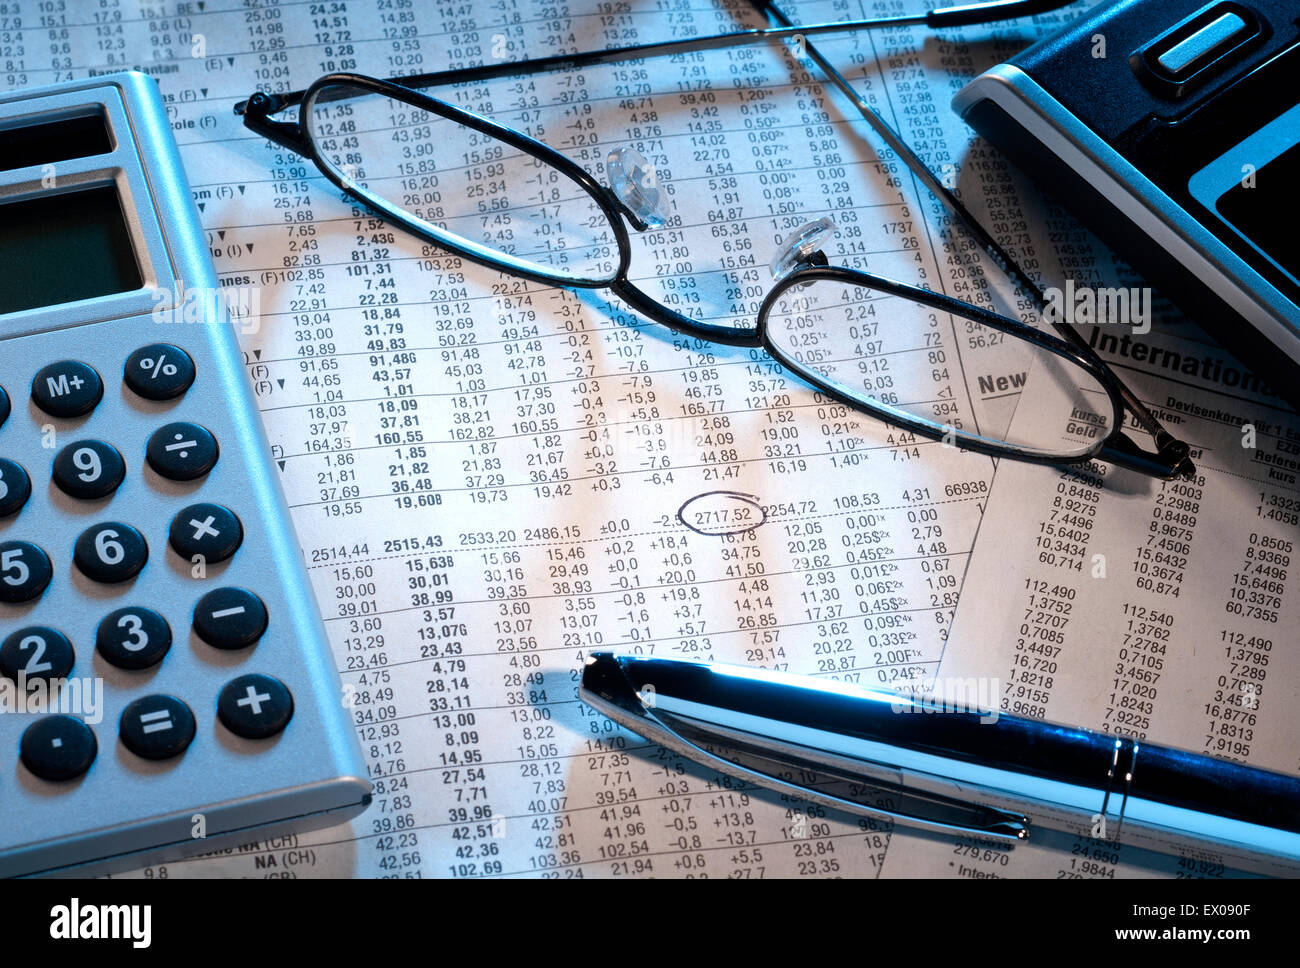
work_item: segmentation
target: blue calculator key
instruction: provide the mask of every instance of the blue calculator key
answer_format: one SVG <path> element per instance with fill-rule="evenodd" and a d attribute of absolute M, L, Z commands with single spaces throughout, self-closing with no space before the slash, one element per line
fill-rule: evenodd
<path fill-rule="evenodd" d="M 56 782 L 74 779 L 82 775 L 89 769 L 97 755 L 97 742 L 92 729 L 79 719 L 65 715 L 51 715 L 38 720 L 26 729 L 20 742 L 20 757 L 27 769 L 39 778 Z"/>
<path fill-rule="evenodd" d="M 32 400 L 41 410 L 53 417 L 72 418 L 83 416 L 93 411 L 103 397 L 104 385 L 97 371 L 86 364 L 78 361 L 66 360 L 46 366 L 36 373 L 32 386 Z"/>
<path fill-rule="evenodd" d="M 294 709 L 293 697 L 283 682 L 271 676 L 260 674 L 247 674 L 234 679 L 222 689 L 218 699 L 218 718 L 227 729 L 239 736 L 250 739 L 264 739 L 281 733 L 292 717 Z"/>
<path fill-rule="evenodd" d="M 193 627 L 199 638 L 216 648 L 227 650 L 238 650 L 250 646 L 259 640 L 268 626 L 268 614 L 265 604 L 258 596 L 242 588 L 226 587 L 207 593 L 196 604 L 193 617 Z"/>
<path fill-rule="evenodd" d="M 119 722 L 119 735 L 123 745 L 133 753 L 145 759 L 160 760 L 172 758 L 184 753 L 196 735 L 196 721 L 190 707 L 181 700 L 169 695 L 150 695 L 134 701 L 124 709 Z"/>
<path fill-rule="evenodd" d="M 208 474 L 216 463 L 219 455 L 219 448 L 215 437 L 202 426 L 187 422 L 175 422 L 162 427 L 150 437 L 146 450 L 146 459 L 151 468 L 161 476 L 174 481 L 188 481 L 200 478 Z"/>
<path fill-rule="evenodd" d="M 196 558 L 210 564 L 224 561 L 233 556 L 242 543 L 243 533 L 241 522 L 234 513 L 222 505 L 207 503 L 199 503 L 182 509 L 174 518 L 170 528 L 169 541 L 175 552 L 188 562 L 193 562 Z"/>
<path fill-rule="evenodd" d="M 16 683 L 22 675 L 26 681 L 61 679 L 67 676 L 75 663 L 75 651 L 69 639 L 58 630 L 43 626 L 30 626 L 19 629 L 6 637 L 0 647 L 0 675 Z"/>
<path fill-rule="evenodd" d="M 161 401 L 175 398 L 185 393 L 194 382 L 196 370 L 192 358 L 182 349 L 171 344 L 159 343 L 140 348 L 129 356 L 124 366 L 124 382 L 136 394 L 150 400 Z"/>
<path fill-rule="evenodd" d="M 10 460 L 0 458 L 0 517 L 9 517 L 23 508 L 30 497 L 31 491 L 30 477 L 22 466 Z"/>
<path fill-rule="evenodd" d="M 29 542 L 18 540 L 0 541 L 0 602 L 15 604 L 25 603 L 42 595 L 52 579 L 53 572 L 49 556 L 39 547 Z"/>
<path fill-rule="evenodd" d="M 101 621 L 97 629 L 96 648 L 103 659 L 115 667 L 128 670 L 138 670 L 148 668 L 162 661 L 172 645 L 172 632 L 166 620 L 154 610 L 142 607 L 125 607 L 112 612 Z"/>
<path fill-rule="evenodd" d="M 11 412 L 11 405 L 9 397 L 4 388 L 0 385 L 0 427 L 4 424 Z"/>
<path fill-rule="evenodd" d="M 125 463 L 119 451 L 111 445 L 102 441 L 82 440 L 68 445 L 61 450 L 54 460 L 52 472 L 53 479 L 60 489 L 72 497 L 85 500 L 93 500 L 107 497 L 116 491 L 125 478 Z"/>
<path fill-rule="evenodd" d="M 112 584 L 128 581 L 140 572 L 148 559 L 148 545 L 142 534 L 132 526 L 118 522 L 104 522 L 85 529 L 74 545 L 74 561 L 83 574 L 96 582 Z"/>

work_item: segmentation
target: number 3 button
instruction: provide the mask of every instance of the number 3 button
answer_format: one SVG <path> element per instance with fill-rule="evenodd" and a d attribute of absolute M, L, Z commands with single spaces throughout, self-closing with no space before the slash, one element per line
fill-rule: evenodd
<path fill-rule="evenodd" d="M 149 557 L 147 543 L 139 531 L 128 525 L 117 522 L 108 522 L 93 526 L 82 533 L 74 546 L 74 560 L 78 567 L 88 578 L 100 583 L 120 583 L 130 579 L 140 572 Z"/>
<path fill-rule="evenodd" d="M 125 464 L 121 455 L 114 447 L 101 441 L 84 440 L 70 444 L 59 453 L 53 462 L 53 479 L 60 489 L 72 497 L 87 500 L 99 499 L 111 495 L 123 481 L 125 474 Z"/>
<path fill-rule="evenodd" d="M 106 661 L 119 668 L 131 670 L 145 669 L 160 662 L 173 644 L 171 629 L 163 617 L 151 609 L 140 607 L 129 607 L 114 611 L 104 618 L 98 626 L 96 644 L 97 650 Z"/>

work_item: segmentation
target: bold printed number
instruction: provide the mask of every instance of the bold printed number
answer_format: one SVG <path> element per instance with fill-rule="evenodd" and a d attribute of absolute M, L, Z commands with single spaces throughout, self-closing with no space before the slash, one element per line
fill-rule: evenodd
<path fill-rule="evenodd" d="M 124 642 L 123 647 L 129 651 L 140 651 L 148 645 L 149 637 L 143 629 L 143 622 L 137 615 L 128 613 L 119 618 L 117 623 L 118 627 L 126 629 L 131 637 L 130 641 Z"/>
<path fill-rule="evenodd" d="M 0 555 L 0 570 L 6 574 L 3 579 L 6 584 L 16 587 L 25 585 L 30 577 L 30 569 L 23 560 L 23 549 L 11 549 Z M 17 577 L 12 577 L 9 572 L 15 572 Z"/>
<path fill-rule="evenodd" d="M 105 565 L 114 565 L 120 563 L 125 558 L 125 550 L 120 542 L 113 540 L 119 537 L 119 533 L 112 529 L 105 529 L 97 534 L 95 540 L 95 548 L 97 556 Z"/>
<path fill-rule="evenodd" d="M 80 448 L 73 453 L 73 462 L 75 467 L 82 472 L 78 475 L 84 483 L 93 483 L 99 479 L 102 473 L 102 464 L 98 454 L 93 448 Z"/>
<path fill-rule="evenodd" d="M 25 674 L 29 677 L 52 670 L 53 666 L 50 662 L 41 661 L 46 649 L 46 641 L 41 636 L 32 635 L 23 638 L 19 644 L 19 650 L 33 649 L 33 654 L 24 667 Z"/>

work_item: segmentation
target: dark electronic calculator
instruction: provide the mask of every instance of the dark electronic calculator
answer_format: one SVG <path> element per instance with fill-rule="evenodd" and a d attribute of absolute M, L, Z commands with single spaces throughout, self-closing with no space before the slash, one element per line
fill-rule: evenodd
<path fill-rule="evenodd" d="M 159 91 L 143 73 L 125 73 L 0 96 L 0 546 L 0 875 L 123 869 L 258 839 L 266 834 L 341 821 L 365 808 L 371 793 L 342 690 Z"/>
<path fill-rule="evenodd" d="M 1225 387 L 1251 389 L 1257 375 L 1272 392 L 1300 408 L 1300 247 L 1295 186 L 1300 173 L 1300 0 L 1113 0 L 1099 4 L 1059 32 L 975 79 L 957 95 L 953 106 L 973 126 L 1069 208 L 1148 279 L 1254 371 L 1224 371 Z"/>

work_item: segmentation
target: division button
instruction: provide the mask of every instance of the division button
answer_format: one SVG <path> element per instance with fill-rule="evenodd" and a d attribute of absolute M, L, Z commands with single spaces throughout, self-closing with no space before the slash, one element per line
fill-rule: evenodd
<path fill-rule="evenodd" d="M 143 758 L 153 760 L 169 759 L 185 752 L 196 734 L 196 722 L 192 712 L 186 703 L 174 697 L 166 695 L 150 695 L 134 701 L 125 708 L 120 719 L 119 734 L 123 743 L 130 751 Z"/>
<path fill-rule="evenodd" d="M 117 522 L 107 522 L 92 526 L 83 532 L 74 545 L 74 560 L 80 570 L 89 578 L 97 582 L 112 584 L 126 581 L 136 576 L 144 566 L 148 557 L 148 546 L 142 534 L 132 526 Z"/>
<path fill-rule="evenodd" d="M 32 626 L 17 630 L 5 638 L 0 648 L 0 674 L 17 684 L 20 674 L 28 681 L 61 679 L 67 676 L 75 663 L 75 653 L 72 645 L 66 636 L 54 629 L 42 626 Z"/>
<path fill-rule="evenodd" d="M 193 618 L 193 626 L 196 633 L 203 641 L 219 649 L 236 650 L 250 646 L 260 639 L 269 624 L 266 606 L 258 596 L 242 588 L 227 587 L 214 590 L 203 596 L 196 605 Z"/>
<path fill-rule="evenodd" d="M 72 497 L 85 500 L 93 500 L 111 495 L 121 484 L 125 475 L 125 463 L 120 453 L 111 445 L 101 441 L 83 440 L 65 446 L 56 457 L 53 464 L 53 479 L 60 489 Z"/>
<path fill-rule="evenodd" d="M 21 465 L 9 460 L 0 458 L 0 517 L 6 517 L 15 514 L 24 507 L 31 495 L 31 484 L 29 476 Z"/>
<path fill-rule="evenodd" d="M 91 412 L 102 399 L 104 387 L 99 374 L 88 365 L 77 361 L 62 361 L 45 367 L 36 374 L 32 386 L 32 399 L 41 410 L 53 417 L 72 418 L 83 416 Z"/>
<path fill-rule="evenodd" d="M 96 647 L 103 659 L 115 667 L 128 670 L 138 670 L 148 668 L 160 662 L 169 650 L 172 643 L 172 632 L 166 620 L 157 612 L 144 607 L 127 607 L 112 612 L 101 621 L 97 629 Z"/>
<path fill-rule="evenodd" d="M 195 366 L 191 357 L 183 350 L 171 344 L 159 343 L 140 348 L 129 356 L 124 367 L 124 382 L 135 393 L 148 399 L 158 401 L 172 399 L 185 393 L 195 380 Z"/>
<path fill-rule="evenodd" d="M 149 464 L 159 475 L 173 481 L 188 481 L 197 479 L 207 474 L 216 463 L 219 451 L 216 439 L 208 430 L 196 424 L 185 422 L 167 424 L 154 433 L 147 444 L 146 457 Z"/>
<path fill-rule="evenodd" d="M 218 718 L 232 733 L 250 739 L 263 739 L 277 734 L 283 730 L 293 716 L 294 702 L 288 689 L 279 679 L 261 674 L 247 674 L 232 681 L 223 688 L 218 699 Z"/>
<path fill-rule="evenodd" d="M 39 597 L 49 585 L 52 577 L 52 566 L 48 556 L 40 547 L 25 541 L 11 540 L 0 542 L 0 602 L 15 604 L 27 602 Z"/>
<path fill-rule="evenodd" d="M 224 506 L 207 503 L 200 503 L 188 507 L 179 512 L 173 520 L 169 534 L 171 546 L 185 560 L 191 562 L 197 557 L 208 563 L 218 563 L 231 557 L 242 543 L 243 535 L 241 523 L 234 513 Z"/>
<path fill-rule="evenodd" d="M 93 731 L 83 721 L 67 715 L 51 715 L 38 720 L 26 729 L 20 741 L 20 757 L 27 769 L 39 778 L 51 781 L 64 781 L 77 778 L 89 769 L 97 754 L 97 743 Z"/>

